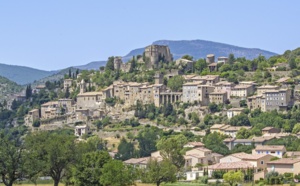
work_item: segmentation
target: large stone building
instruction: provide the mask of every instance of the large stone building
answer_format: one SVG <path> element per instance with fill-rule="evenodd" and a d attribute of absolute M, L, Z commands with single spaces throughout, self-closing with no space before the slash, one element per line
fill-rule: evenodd
<path fill-rule="evenodd" d="M 267 91 L 262 89 L 259 91 L 263 93 L 255 96 L 248 97 L 247 102 L 248 108 L 251 109 L 255 109 L 259 108 L 263 111 L 282 110 L 286 110 L 292 103 L 292 99 L 291 98 L 292 94 L 290 89 L 269 89 L 269 87 Z"/>
<path fill-rule="evenodd" d="M 218 92 L 213 92 L 209 94 L 209 102 L 211 103 L 222 104 L 226 103 L 227 99 L 228 101 L 227 96 L 227 92 L 225 91 L 222 91 Z"/>
<path fill-rule="evenodd" d="M 235 86 L 231 89 L 231 91 L 230 96 L 234 97 L 238 97 L 245 98 L 254 93 L 253 88 L 253 86 L 251 85 L 237 85 Z"/>
<path fill-rule="evenodd" d="M 173 59 L 172 55 L 168 46 L 158 45 L 150 45 L 145 48 L 145 57 L 149 59 L 149 67 L 156 68 L 158 67 L 158 63 L 161 61 L 166 62 L 172 62 L 173 60 Z"/>
<path fill-rule="evenodd" d="M 213 92 L 215 88 L 213 86 L 203 85 L 199 82 L 189 82 L 184 84 L 183 83 L 182 101 L 188 103 L 186 102 L 192 103 L 197 102 L 201 104 L 203 106 L 207 106 L 209 103 L 209 94 Z"/>

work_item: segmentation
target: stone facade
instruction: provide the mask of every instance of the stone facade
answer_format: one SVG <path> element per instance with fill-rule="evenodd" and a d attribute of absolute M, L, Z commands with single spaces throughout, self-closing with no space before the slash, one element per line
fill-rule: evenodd
<path fill-rule="evenodd" d="M 182 100 L 184 102 L 194 103 L 195 101 L 200 103 L 203 106 L 207 106 L 209 103 L 209 94 L 213 92 L 215 88 L 213 86 L 203 85 L 202 85 L 198 82 L 193 82 L 189 83 L 186 83 L 183 85 Z"/>
<path fill-rule="evenodd" d="M 237 97 L 245 98 L 254 93 L 252 85 L 237 85 L 231 89 L 231 91 L 230 96 Z"/>
<path fill-rule="evenodd" d="M 286 110 L 288 106 L 291 106 L 291 98 L 292 94 L 290 89 L 273 89 L 269 89 L 267 90 L 261 90 L 259 91 L 263 93 L 262 94 L 250 97 L 248 97 L 247 102 L 248 108 L 251 109 L 255 109 L 259 108 L 263 111 L 282 110 Z"/>
<path fill-rule="evenodd" d="M 214 103 L 213 102 L 217 104 L 222 104 L 226 102 L 227 100 L 227 92 L 223 91 L 219 92 L 213 92 L 209 94 L 209 99 L 210 103 Z"/>
<path fill-rule="evenodd" d="M 72 85 L 73 79 L 64 79 L 64 90 L 66 90 L 66 89 L 71 87 Z"/>
<path fill-rule="evenodd" d="M 173 59 L 172 55 L 168 46 L 158 45 L 150 45 L 145 48 L 145 57 L 149 59 L 149 67 L 156 68 L 158 67 L 158 63 L 161 61 L 166 62 L 172 62 L 173 60 Z"/>

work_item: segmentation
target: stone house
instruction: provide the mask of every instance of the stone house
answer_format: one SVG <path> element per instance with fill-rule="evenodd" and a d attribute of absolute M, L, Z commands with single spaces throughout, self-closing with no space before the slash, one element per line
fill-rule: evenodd
<path fill-rule="evenodd" d="M 58 109 L 60 109 L 58 102 L 59 101 L 50 101 L 52 102 L 48 102 L 41 105 L 41 118 L 44 119 L 48 119 L 53 118 L 59 115 L 62 112 Z"/>
<path fill-rule="evenodd" d="M 218 69 L 218 63 L 212 63 L 208 65 L 208 67 L 211 73 L 212 72 L 219 70 Z"/>
<path fill-rule="evenodd" d="M 277 90 L 263 90 L 259 91 L 262 92 L 262 95 L 252 96 L 253 97 L 248 97 L 247 102 L 248 108 L 250 109 L 254 109 L 259 108 L 263 111 L 281 110 L 285 110 L 292 104 L 291 100 L 291 90 L 289 89 L 281 89 Z"/>
<path fill-rule="evenodd" d="M 267 163 L 267 168 L 268 172 L 270 172 L 274 171 L 280 173 L 278 174 L 291 173 L 294 175 L 295 175 L 300 173 L 300 159 L 294 158 L 283 158 L 281 159 L 280 159 L 273 161 Z"/>
<path fill-rule="evenodd" d="M 222 104 L 226 103 L 227 99 L 228 101 L 227 96 L 227 92 L 223 91 L 219 92 L 215 92 L 209 93 L 209 102 L 211 103 Z"/>
<path fill-rule="evenodd" d="M 228 57 L 224 57 L 222 56 L 217 58 L 217 63 L 225 63 L 223 64 L 227 63 L 228 59 Z"/>
<path fill-rule="evenodd" d="M 25 125 L 28 125 L 26 126 L 32 125 L 34 121 L 38 120 L 40 118 L 39 113 L 39 109 L 32 109 L 34 110 L 30 110 L 27 115 L 24 119 L 25 121 Z"/>
<path fill-rule="evenodd" d="M 214 125 L 210 127 L 210 132 L 212 133 L 216 132 L 222 134 L 224 134 L 225 133 L 225 129 L 229 127 L 230 127 L 230 125 L 222 124 L 214 124 Z"/>
<path fill-rule="evenodd" d="M 66 90 L 66 89 L 71 87 L 73 82 L 73 79 L 64 79 L 64 90 Z"/>
<path fill-rule="evenodd" d="M 249 126 L 231 126 L 224 129 L 224 134 L 233 137 L 231 138 L 235 138 L 237 134 L 237 133 L 240 129 L 244 128 L 248 130 L 249 130 L 253 127 Z"/>
<path fill-rule="evenodd" d="M 212 162 L 213 160 L 212 155 L 212 151 L 203 147 L 198 147 L 200 148 L 195 148 L 191 150 L 187 151 L 186 152 L 184 157 L 185 161 L 185 167 L 194 167 L 198 164 L 206 165 L 214 163 Z"/>
<path fill-rule="evenodd" d="M 227 98 L 230 99 L 231 93 L 231 91 L 234 86 L 234 84 L 232 82 L 222 81 L 215 84 L 215 91 L 220 92 L 224 91 L 227 92 Z"/>
<path fill-rule="evenodd" d="M 101 93 L 103 92 L 84 92 L 86 93 L 81 93 L 77 95 L 77 109 L 87 109 L 92 110 L 96 109 L 101 108 L 105 101 L 105 96 Z"/>
<path fill-rule="evenodd" d="M 124 164 L 129 165 L 131 165 L 136 168 L 145 168 L 147 167 L 147 163 L 150 161 L 151 157 L 144 157 L 142 158 L 132 158 L 125 161 L 124 160 Z"/>
<path fill-rule="evenodd" d="M 238 85 L 234 86 L 231 90 L 231 92 L 230 96 L 237 97 L 245 98 L 254 93 L 253 88 L 253 86 L 251 85 Z"/>
<path fill-rule="evenodd" d="M 90 130 L 88 126 L 86 125 L 82 125 L 84 126 L 75 126 L 74 132 L 76 137 L 77 136 L 80 137 L 85 134 L 88 134 Z"/>
<path fill-rule="evenodd" d="M 196 101 L 200 103 L 203 106 L 207 106 L 209 103 L 209 94 L 214 91 L 214 87 L 212 86 L 202 85 L 198 82 L 191 82 L 183 84 L 182 98 L 182 102 L 186 102 L 193 103 Z"/>
<path fill-rule="evenodd" d="M 257 87 L 257 95 L 262 95 L 264 92 L 272 90 L 278 90 L 279 88 L 279 86 L 267 85 L 262 85 L 264 86 Z"/>
<path fill-rule="evenodd" d="M 273 157 L 272 155 L 265 154 L 255 155 L 249 154 L 242 152 L 240 153 L 236 153 L 232 154 L 220 159 L 220 163 L 225 163 L 234 162 L 245 161 L 250 163 L 257 169 L 263 169 L 267 168 L 267 163 L 270 162 Z"/>
<path fill-rule="evenodd" d="M 230 119 L 235 116 L 240 114 L 244 111 L 242 110 L 246 110 L 243 108 L 232 108 L 228 110 L 227 111 L 227 115 L 228 119 Z"/>
<path fill-rule="evenodd" d="M 257 154 L 269 154 L 276 157 L 280 158 L 284 157 L 283 156 L 286 152 L 286 148 L 282 145 L 259 145 L 257 146 L 256 147 L 256 148 L 252 150 L 252 154 L 254 155 Z"/>

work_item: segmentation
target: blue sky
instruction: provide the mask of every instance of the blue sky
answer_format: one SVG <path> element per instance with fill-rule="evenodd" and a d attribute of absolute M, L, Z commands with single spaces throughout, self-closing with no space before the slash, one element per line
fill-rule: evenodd
<path fill-rule="evenodd" d="M 197 0 L 180 1 L 176 0 L 133 0 L 123 1 L 111 0 L 107 1 L 93 0 L 61 0 L 41 1 L 37 0 L 15 1 L 0 0 L 0 63 L 28 66 L 40 69 L 54 70 L 87 63 L 91 61 L 104 60 L 113 55 L 126 55 L 130 50 L 146 46 L 159 39 L 181 40 L 202 39 L 253 48 L 259 48 L 282 54 L 285 50 L 300 47 L 299 24 L 299 13 L 300 1 L 262 0 L 209 0 L 205 1 Z"/>

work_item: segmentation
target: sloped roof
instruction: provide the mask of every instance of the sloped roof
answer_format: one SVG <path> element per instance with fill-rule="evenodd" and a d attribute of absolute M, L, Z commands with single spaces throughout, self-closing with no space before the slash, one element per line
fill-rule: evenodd
<path fill-rule="evenodd" d="M 290 158 L 281 158 L 283 159 L 279 159 L 274 161 L 267 162 L 267 164 L 273 165 L 274 164 L 294 164 L 300 162 L 300 159 Z"/>
<path fill-rule="evenodd" d="M 236 162 L 233 162 L 219 163 L 212 165 L 208 166 L 208 169 L 218 170 L 222 170 L 237 169 L 245 169 L 254 167 L 253 164 L 250 163 L 246 161 L 240 161 Z"/>
<path fill-rule="evenodd" d="M 272 151 L 272 150 L 276 151 L 280 151 L 285 150 L 285 146 L 281 145 L 259 145 L 257 146 L 256 146 L 255 150 L 264 150 L 262 151 L 268 150 Z"/>

